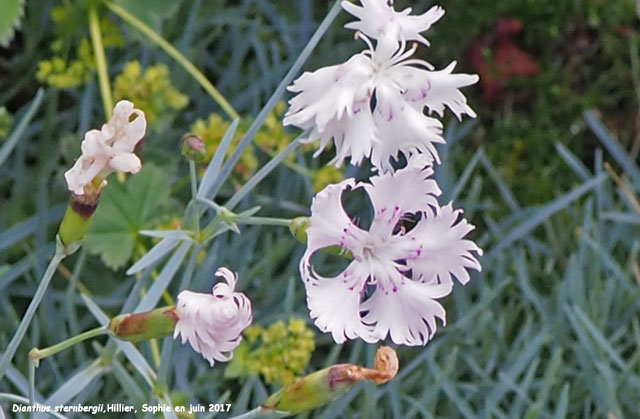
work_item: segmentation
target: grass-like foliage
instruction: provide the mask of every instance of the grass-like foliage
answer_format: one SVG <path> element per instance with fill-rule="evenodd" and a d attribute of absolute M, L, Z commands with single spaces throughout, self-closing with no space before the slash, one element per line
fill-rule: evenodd
<path fill-rule="evenodd" d="M 314 147 L 300 146 L 298 131 L 280 126 L 287 85 L 303 71 L 344 61 L 356 48 L 350 34 L 340 29 L 346 18 L 332 2 L 305 0 L 177 1 L 15 1 L 7 2 L 11 16 L 0 10 L 0 46 L 18 26 L 15 40 L 0 50 L 0 353 L 16 352 L 0 368 L 0 417 L 27 418 L 31 414 L 11 411 L 13 404 L 88 405 L 119 403 L 135 406 L 142 418 L 142 404 L 184 406 L 230 403 L 230 411 L 186 415 L 163 411 L 164 417 L 233 417 L 249 411 L 294 378 L 341 362 L 371 366 L 377 346 L 357 340 L 338 345 L 310 321 L 298 265 L 304 249 L 287 228 L 286 219 L 309 215 L 309 203 L 319 188 L 346 177 L 367 178 L 370 168 L 325 169 L 328 157 L 313 158 Z M 640 95 L 640 34 L 633 1 L 585 0 L 581 13 L 563 2 L 487 2 L 447 2 L 447 13 L 431 38 L 434 64 L 452 58 L 449 42 L 460 52 L 488 33 L 497 17 L 519 18 L 524 28 L 518 43 L 538 61 L 539 75 L 506 80 L 502 100 L 488 105 L 480 88 L 467 95 L 480 118 L 462 123 L 445 119 L 445 145 L 438 145 L 442 163 L 434 169 L 443 205 L 452 201 L 476 227 L 470 237 L 483 248 L 482 271 L 444 300 L 448 322 L 425 347 L 396 347 L 400 361 L 399 375 L 385 385 L 360 382 L 345 396 L 321 408 L 299 415 L 303 418 L 513 418 L 640 417 L 640 124 L 634 124 Z M 155 115 L 139 151 L 144 167 L 136 176 L 111 176 L 83 246 L 58 265 L 22 340 L 10 345 L 56 249 L 55 235 L 69 196 L 63 175 L 79 154 L 83 133 L 104 123 L 111 101 L 137 98 Z M 210 292 L 215 270 L 223 265 L 239 273 L 237 289 L 251 298 L 254 323 L 233 363 L 210 366 L 199 354 L 169 337 L 134 343 L 114 339 L 101 329 L 113 316 L 175 304 L 179 291 Z M 189 162 L 180 155 L 180 140 L 193 129 L 205 139 L 206 162 Z M 38 367 L 28 360 L 30 349 L 48 347 L 89 330 L 92 338 L 41 360 Z M 344 257 L 326 253 L 318 258 L 328 271 L 344 263 Z M 548 48 L 548 37 L 556 37 L 557 49 Z M 90 417 L 86 414 L 61 413 L 62 417 Z M 417 13 L 430 4 L 413 5 Z M 465 73 L 475 71 L 464 60 Z"/>

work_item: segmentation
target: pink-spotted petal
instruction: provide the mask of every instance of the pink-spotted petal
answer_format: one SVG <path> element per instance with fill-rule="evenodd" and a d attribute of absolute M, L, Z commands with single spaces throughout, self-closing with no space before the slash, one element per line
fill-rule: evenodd
<path fill-rule="evenodd" d="M 463 238 L 475 228 L 464 219 L 459 220 L 462 210 L 454 210 L 451 203 L 436 210 L 429 209 L 425 212 L 425 216 L 407 235 L 408 239 L 415 239 L 417 257 L 407 260 L 407 265 L 412 271 L 413 278 L 426 283 L 453 283 L 454 276 L 461 284 L 466 284 L 470 278 L 468 269 L 481 270 L 481 266 L 476 256 L 482 255 L 482 251 L 474 242 Z"/>
<path fill-rule="evenodd" d="M 383 139 L 376 144 L 372 151 L 371 159 L 373 164 L 382 172 L 394 171 L 391 165 L 391 159 L 397 159 L 400 153 L 408 158 L 412 154 L 421 153 L 431 157 L 435 162 L 441 162 L 434 144 L 446 142 L 442 137 L 442 123 L 436 119 L 423 114 L 421 107 L 417 107 L 406 101 L 399 91 L 388 87 L 376 89 L 377 105 L 373 115 L 379 139 Z"/>
<path fill-rule="evenodd" d="M 431 113 L 435 112 L 442 118 L 445 107 L 449 108 L 460 121 L 465 114 L 475 119 L 476 114 L 468 104 L 466 98 L 460 89 L 477 83 L 479 78 L 476 74 L 452 73 L 457 63 L 453 61 L 444 70 L 430 71 L 415 67 L 403 66 L 402 71 L 402 84 L 405 89 L 403 95 L 407 101 L 426 106 Z"/>
<path fill-rule="evenodd" d="M 409 158 L 406 166 L 394 173 L 385 173 L 370 178 L 368 183 L 359 183 L 357 187 L 364 187 L 374 207 L 374 216 L 384 220 L 398 220 L 390 214 L 397 213 L 400 217 L 406 213 L 414 213 L 425 210 L 425 208 L 438 206 L 437 197 L 442 193 L 436 182 L 430 178 L 433 174 L 433 168 L 427 156 L 423 154 L 416 154 Z"/>
<path fill-rule="evenodd" d="M 436 319 L 440 319 L 446 326 L 446 313 L 443 307 L 437 300 L 450 294 L 452 287 L 452 283 L 440 284 L 423 284 L 406 278 L 402 280 L 396 280 L 397 286 L 396 291 L 390 290 L 376 289 L 375 293 L 363 303 L 362 308 L 369 311 L 363 320 L 373 326 L 373 332 L 377 339 L 383 340 L 389 335 L 393 343 L 413 346 L 426 344 L 435 334 L 437 327 Z"/>

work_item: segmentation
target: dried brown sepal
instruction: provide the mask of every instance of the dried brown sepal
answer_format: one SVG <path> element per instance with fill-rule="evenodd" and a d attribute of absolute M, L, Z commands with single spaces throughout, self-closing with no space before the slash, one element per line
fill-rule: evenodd
<path fill-rule="evenodd" d="M 383 384 L 389 381 L 395 377 L 399 368 L 399 362 L 395 350 L 388 346 L 382 346 L 377 350 L 374 362 L 374 369 L 371 369 L 358 366 L 353 380 L 358 381 L 366 379 L 374 381 L 377 384 Z"/>
<path fill-rule="evenodd" d="M 266 410 L 274 410 L 296 414 L 322 406 L 345 395 L 358 381 L 371 380 L 378 384 L 384 384 L 396 376 L 399 365 L 396 353 L 391 347 L 383 346 L 378 349 L 374 363 L 374 369 L 367 368 L 352 364 L 338 364 L 315 372 L 299 379 L 291 385 L 287 386 L 269 397 L 261 407 Z"/>

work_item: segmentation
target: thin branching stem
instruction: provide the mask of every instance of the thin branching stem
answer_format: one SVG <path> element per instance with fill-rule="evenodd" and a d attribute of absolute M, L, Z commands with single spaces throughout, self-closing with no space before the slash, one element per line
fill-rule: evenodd
<path fill-rule="evenodd" d="M 72 337 L 49 347 L 42 349 L 34 348 L 29 354 L 30 361 L 37 366 L 37 364 L 40 360 L 53 355 L 61 351 L 77 344 L 91 338 L 107 334 L 108 331 L 107 326 L 100 326 Z"/>
<path fill-rule="evenodd" d="M 239 216 L 233 220 L 233 221 L 239 224 L 254 225 L 276 226 L 285 227 L 290 227 L 292 220 L 290 219 L 279 218 L 263 217 L 243 217 Z"/>

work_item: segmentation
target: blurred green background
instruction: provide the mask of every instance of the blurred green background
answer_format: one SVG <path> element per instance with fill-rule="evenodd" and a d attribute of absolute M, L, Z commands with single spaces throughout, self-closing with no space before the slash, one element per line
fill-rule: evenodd
<path fill-rule="evenodd" d="M 640 118 L 640 24 L 633 0 L 501 0 L 486 2 L 444 1 L 445 15 L 426 35 L 432 47 L 419 49 L 418 55 L 440 68 L 457 59 L 459 72 L 481 72 L 481 83 L 464 91 L 479 118 L 459 123 L 449 115 L 444 119 L 448 145 L 440 148 L 444 160 L 435 173 L 444 191 L 442 204 L 451 199 L 477 227 L 472 237 L 484 248 L 483 269 L 466 287 L 457 287 L 447 301 L 448 323 L 425 348 L 397 347 L 402 367 L 397 379 L 380 388 L 364 383 L 336 403 L 305 415 L 320 418 L 434 417 L 509 418 L 640 417 L 640 205 Z M 52 252 L 54 234 L 68 197 L 62 174 L 78 155 L 83 133 L 104 123 L 87 22 L 88 1 L 27 1 L 15 38 L 0 51 L 0 319 L 0 348 L 6 347 Z M 151 123 L 141 155 L 146 167 L 138 184 L 123 185 L 113 178 L 85 252 L 66 259 L 13 363 L 16 367 L 0 384 L 0 391 L 26 395 L 26 354 L 32 346 L 48 346 L 96 324 L 73 289 L 85 288 L 109 315 L 117 314 L 133 283 L 123 272 L 154 244 L 136 233 L 140 229 L 176 227 L 189 195 L 188 170 L 178 151 L 181 137 L 189 131 L 202 135 L 211 154 L 228 126 L 228 118 L 198 84 L 160 49 L 104 7 L 99 10 L 114 98 L 129 98 L 145 110 Z M 177 403 L 231 401 L 236 414 L 258 405 L 291 374 L 289 353 L 303 341 L 305 349 L 315 346 L 305 373 L 338 361 L 370 365 L 376 347 L 359 341 L 338 346 L 311 326 L 316 344 L 309 346 L 307 332 L 286 330 L 292 317 L 310 322 L 296 265 L 304 249 L 285 229 L 245 227 L 241 236 L 226 234 L 200 255 L 193 287 L 208 291 L 215 267 L 224 265 L 240 272 L 240 288 L 253 300 L 257 328 L 248 342 L 266 349 L 254 356 L 276 367 L 267 372 L 251 367 L 250 348 L 243 348 L 246 363 L 225 374 L 224 363 L 209 369 L 201 358 L 176 344 L 169 387 Z M 122 0 L 117 2 L 152 27 L 201 69 L 243 117 L 242 131 L 266 102 L 329 9 L 332 2 L 265 0 L 210 1 Z M 311 158 L 313 148 L 304 148 L 265 180 L 242 206 L 262 205 L 261 214 L 288 218 L 306 214 L 314 190 L 343 176 L 340 171 L 321 169 L 330 157 Z M 121 356 L 111 369 L 90 382 L 73 401 L 149 403 L 153 395 Z M 297 134 L 281 127 L 282 105 L 267 122 L 221 194 L 228 195 Z M 45 400 L 101 351 L 89 342 L 43 362 L 36 375 L 38 396 Z M 307 71 L 343 62 L 364 46 L 341 26 L 351 18 L 342 12 L 304 66 Z M 431 1 L 396 1 L 396 10 L 410 5 L 417 13 L 429 9 Z M 24 118 L 40 86 L 45 98 L 29 121 Z M 509 35 L 499 33 L 501 18 L 518 27 Z M 19 1 L 0 0 L 0 10 L 20 10 Z M 343 175 L 362 177 L 367 170 L 347 167 Z M 136 205 L 145 187 L 157 192 Z M 139 349 L 152 360 L 153 348 L 142 344 Z M 126 208 L 112 208 L 121 199 L 133 203 Z M 288 344 L 268 346 L 274 335 Z M 518 75 L 520 66 L 537 69 Z M 295 365 L 308 360 L 298 352 Z"/>

